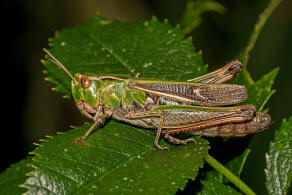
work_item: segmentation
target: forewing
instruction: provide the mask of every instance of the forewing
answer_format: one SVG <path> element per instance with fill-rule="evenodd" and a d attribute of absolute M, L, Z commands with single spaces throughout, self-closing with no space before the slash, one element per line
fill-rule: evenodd
<path fill-rule="evenodd" d="M 130 82 L 128 87 L 140 90 L 157 95 L 158 96 L 168 98 L 180 102 L 193 105 L 206 106 L 216 106 L 231 105 L 239 103 L 245 101 L 247 97 L 247 91 L 245 87 L 241 85 L 225 84 L 214 84 L 192 83 L 183 83 L 161 82 Z"/>

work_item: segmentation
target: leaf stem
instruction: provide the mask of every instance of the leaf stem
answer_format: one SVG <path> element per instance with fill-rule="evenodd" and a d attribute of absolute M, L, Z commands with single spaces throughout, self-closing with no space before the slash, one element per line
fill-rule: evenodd
<path fill-rule="evenodd" d="M 208 154 L 208 155 L 205 156 L 205 161 L 215 169 L 225 176 L 227 178 L 243 192 L 246 194 L 251 195 L 255 195 L 255 192 L 251 189 L 241 180 L 229 170 L 218 161 Z"/>
<path fill-rule="evenodd" d="M 255 44 L 262 29 L 268 19 L 271 15 L 275 9 L 280 3 L 283 0 L 270 0 L 269 4 L 267 6 L 263 12 L 261 13 L 257 22 L 254 27 L 252 35 L 245 50 L 244 51 L 243 56 L 244 62 L 243 60 L 244 66 L 243 68 L 245 69 L 249 59 L 249 54 L 252 49 L 253 49 Z"/>

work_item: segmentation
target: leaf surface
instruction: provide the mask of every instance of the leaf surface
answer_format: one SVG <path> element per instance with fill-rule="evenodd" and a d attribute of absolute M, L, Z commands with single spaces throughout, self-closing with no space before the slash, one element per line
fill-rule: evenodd
<path fill-rule="evenodd" d="M 29 158 L 27 159 L 21 160 L 21 161 L 15 164 L 13 164 L 2 173 L 0 175 L 0 185 L 1 193 L 9 195 L 10 194 L 21 194 L 25 192 L 27 190 L 24 188 L 20 187 L 20 185 L 24 183 L 28 176 L 26 174 L 34 168 L 31 167 L 26 165 L 33 163 L 31 162 L 33 161 Z"/>
<path fill-rule="evenodd" d="M 238 156 L 234 158 L 225 164 L 226 169 L 227 168 L 237 176 L 240 177 L 240 175 L 242 171 L 248 156 L 250 152 L 250 149 L 246 149 L 245 151 Z M 230 181 L 220 173 L 216 170 L 211 170 L 205 173 L 206 180 L 212 180 L 216 181 L 220 183 L 228 184 Z"/>
<path fill-rule="evenodd" d="M 226 165 L 227 168 L 235 174 L 235 175 L 240 176 L 240 175 L 242 171 L 248 156 L 251 151 L 250 149 L 246 149 L 243 153 L 229 161 Z"/>
<path fill-rule="evenodd" d="M 131 194 L 140 192 L 144 194 L 164 192 L 164 194 L 173 194 L 179 189 L 183 189 L 188 179 L 194 179 L 198 172 L 199 167 L 203 167 L 203 158 L 207 153 L 209 146 L 206 140 L 199 138 L 197 139 L 198 143 L 192 144 L 185 146 L 170 146 L 170 152 L 156 150 L 153 143 L 155 137 L 154 132 L 131 127 L 111 120 L 104 128 L 98 130 L 86 140 L 86 145 L 83 146 L 74 144 L 74 140 L 79 137 L 88 129 L 90 124 L 74 128 L 74 129 L 50 138 L 41 143 L 39 147 L 34 151 L 33 166 L 36 168 L 29 174 L 30 178 L 26 180 L 24 185 L 28 190 L 28 194 L 42 193 L 46 194 L 50 193 L 65 194 L 87 194 L 91 192 L 103 194 L 108 193 Z"/>
<path fill-rule="evenodd" d="M 202 195 L 211 195 L 209 194 L 216 195 L 223 195 L 221 194 L 228 195 L 232 195 L 241 194 L 228 185 L 226 185 L 217 181 L 212 179 L 213 178 L 209 178 L 209 179 L 201 181 L 202 187 L 201 191 L 195 194 Z"/>
<path fill-rule="evenodd" d="M 255 82 L 251 77 L 249 73 L 244 69 L 243 69 L 241 74 L 236 78 L 234 80 L 235 83 L 239 83 L 244 85 L 247 87 L 248 91 L 248 99 L 243 103 L 246 104 L 254 104 L 258 110 L 262 111 L 263 110 L 265 105 L 268 101 L 270 98 L 276 91 L 271 89 L 275 79 L 279 71 L 279 68 L 276 68 L 271 71 L 263 76 L 262 78 Z"/>
<path fill-rule="evenodd" d="M 292 149 L 291 151 L 292 145 L 292 115 L 288 120 L 284 119 L 279 130 L 276 131 L 274 141 L 270 143 L 270 147 L 269 152 L 266 156 L 266 161 L 267 167 L 265 171 L 266 175 L 266 186 L 269 194 L 277 195 L 280 194 L 287 194 L 292 180 Z"/>

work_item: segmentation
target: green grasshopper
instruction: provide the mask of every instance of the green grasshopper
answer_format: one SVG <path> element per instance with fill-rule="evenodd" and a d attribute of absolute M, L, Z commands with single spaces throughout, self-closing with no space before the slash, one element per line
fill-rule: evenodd
<path fill-rule="evenodd" d="M 75 144 L 82 143 L 90 135 L 97 125 L 102 123 L 107 118 L 112 118 L 133 125 L 148 128 L 156 129 L 156 137 L 153 144 L 160 150 L 167 150 L 170 148 L 159 146 L 160 136 L 172 143 L 184 145 L 195 140 L 190 138 L 182 140 L 173 136 L 174 134 L 183 132 L 194 135 L 211 136 L 242 136 L 261 131 L 269 126 L 271 119 L 269 115 L 265 113 L 257 111 L 254 105 L 243 105 L 231 107 L 226 106 L 237 104 L 246 100 L 247 96 L 247 91 L 245 86 L 232 84 L 222 84 L 235 77 L 241 70 L 242 64 L 236 60 L 229 63 L 220 69 L 205 75 L 184 82 L 149 79 L 141 79 L 138 74 L 133 78 L 121 78 L 113 76 L 106 76 L 86 75 L 77 73 L 73 76 L 60 61 L 57 60 L 48 50 L 44 49 L 48 56 L 48 60 L 62 68 L 70 77 L 72 81 L 71 86 L 72 94 L 78 108 L 83 115 L 94 121 L 92 125 L 82 137 L 75 140 Z"/>

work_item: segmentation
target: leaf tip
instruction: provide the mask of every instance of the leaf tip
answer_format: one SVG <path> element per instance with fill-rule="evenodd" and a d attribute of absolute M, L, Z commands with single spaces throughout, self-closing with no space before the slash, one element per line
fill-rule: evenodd
<path fill-rule="evenodd" d="M 40 146 L 42 144 L 34 142 L 33 145 L 38 146 Z"/>
<path fill-rule="evenodd" d="M 158 21 L 157 17 L 153 15 L 152 17 L 152 21 L 156 21 L 154 22 Z"/>
<path fill-rule="evenodd" d="M 27 154 L 32 155 L 37 155 L 39 154 L 34 151 L 32 151 Z M 32 160 L 33 160 L 33 159 L 32 158 Z"/>
<path fill-rule="evenodd" d="M 65 99 L 70 99 L 72 97 L 69 95 L 68 95 L 61 96 Z"/>
<path fill-rule="evenodd" d="M 41 59 L 40 62 L 44 65 L 46 61 L 47 60 Z"/>

